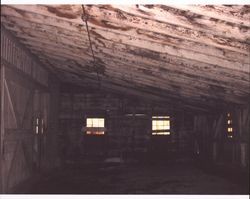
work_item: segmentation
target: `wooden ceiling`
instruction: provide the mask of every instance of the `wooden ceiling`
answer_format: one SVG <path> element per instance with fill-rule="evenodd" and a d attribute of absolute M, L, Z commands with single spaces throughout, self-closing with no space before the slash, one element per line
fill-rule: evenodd
<path fill-rule="evenodd" d="M 95 61 L 91 52 L 91 47 L 86 26 L 82 18 L 83 11 L 81 5 L 1 5 L 1 24 L 15 35 L 19 40 L 63 81 L 85 86 L 98 87 L 108 90 L 136 96 L 156 102 L 200 110 L 210 110 L 230 104 L 242 105 L 248 103 L 250 96 L 250 6 L 244 5 L 225 6 L 221 5 L 170 5 L 84 5 L 86 13 L 83 18 L 87 20 Z"/>

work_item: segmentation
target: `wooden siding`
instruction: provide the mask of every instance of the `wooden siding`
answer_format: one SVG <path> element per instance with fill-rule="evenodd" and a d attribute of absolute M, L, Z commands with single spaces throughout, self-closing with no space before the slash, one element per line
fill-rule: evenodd
<path fill-rule="evenodd" d="M 45 69 L 32 58 L 32 55 L 21 49 L 20 44 L 17 44 L 13 38 L 1 28 L 1 61 L 5 61 L 9 63 L 12 66 L 16 68 L 24 73 L 28 75 L 34 80 L 45 86 L 48 86 L 48 71 Z"/>
<path fill-rule="evenodd" d="M 57 126 L 49 122 L 49 118 L 52 122 L 56 122 L 57 118 L 51 110 L 56 112 L 56 105 L 53 101 L 53 108 L 49 107 L 52 102 L 51 99 L 56 98 L 56 88 L 58 91 L 58 83 L 54 80 L 52 89 L 50 85 L 52 76 L 50 76 L 47 70 L 33 59 L 31 54 L 6 31 L 1 31 L 1 104 L 1 188 L 1 192 L 8 193 L 15 186 L 32 176 L 36 170 L 51 168 L 55 166 L 56 162 L 56 152 L 57 148 L 55 143 L 56 139 L 51 140 L 55 135 Z M 36 134 L 35 125 L 36 118 L 43 119 L 43 127 L 40 123 L 38 135 Z M 53 146 L 54 150 L 51 150 L 51 146 Z M 52 119 L 50 114 L 53 114 Z M 40 131 L 43 128 L 43 133 Z M 49 146 L 51 151 L 48 151 Z"/>
<path fill-rule="evenodd" d="M 249 123 L 250 125 L 249 116 L 249 106 L 239 109 L 233 107 L 229 107 L 228 110 L 216 115 L 208 116 L 204 115 L 196 116 L 194 122 L 194 132 L 196 135 L 196 140 L 199 146 L 200 156 L 204 162 L 213 162 L 213 164 L 217 165 L 221 164 L 225 166 L 241 167 L 247 170 L 249 167 Z M 227 126 L 227 113 L 230 113 L 232 115 L 233 127 L 233 137 L 228 137 Z"/>
<path fill-rule="evenodd" d="M 192 152 L 192 148 L 190 142 L 192 131 L 192 117 L 186 113 L 182 112 L 170 112 L 167 104 L 163 106 L 155 105 L 138 100 L 123 97 L 106 92 L 95 91 L 87 92 L 67 92 L 63 91 L 61 94 L 60 113 L 60 132 L 65 141 L 64 145 L 67 145 L 66 159 L 77 155 L 83 162 L 85 158 L 84 155 L 99 155 L 103 157 L 120 157 L 126 159 L 135 158 L 153 161 L 157 159 L 168 161 L 175 155 L 180 155 L 176 158 L 181 158 L 181 152 L 186 152 L 189 156 Z M 171 119 L 171 136 L 152 136 L 152 115 L 170 115 Z M 92 138 L 95 136 L 86 136 L 83 131 L 87 117 L 104 117 L 106 131 L 104 136 L 99 136 L 99 138 Z M 98 139 L 97 144 L 93 139 Z M 185 122 L 182 124 L 182 118 Z M 181 128 L 177 128 L 180 124 Z"/>

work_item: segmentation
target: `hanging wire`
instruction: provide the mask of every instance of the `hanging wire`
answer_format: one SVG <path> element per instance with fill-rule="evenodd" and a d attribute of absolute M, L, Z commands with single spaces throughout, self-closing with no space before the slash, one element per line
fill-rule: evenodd
<path fill-rule="evenodd" d="M 98 67 L 96 65 L 96 60 L 93 49 L 92 45 L 92 41 L 91 41 L 89 29 L 88 24 L 88 19 L 89 17 L 85 10 L 85 8 L 83 4 L 82 6 L 82 14 L 81 18 L 85 23 L 87 31 L 89 43 L 90 43 L 90 46 L 93 59 L 93 65 L 96 70 L 97 76 L 99 87 L 101 86 L 100 75 L 99 77 Z"/>

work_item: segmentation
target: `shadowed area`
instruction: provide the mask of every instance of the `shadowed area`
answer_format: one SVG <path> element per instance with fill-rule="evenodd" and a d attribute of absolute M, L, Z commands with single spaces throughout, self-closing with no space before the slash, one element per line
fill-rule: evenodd
<path fill-rule="evenodd" d="M 186 163 L 166 165 L 144 165 L 138 164 L 134 165 L 120 164 L 95 164 L 76 165 L 69 165 L 64 168 L 45 175 L 32 183 L 27 183 L 16 189 L 16 193 L 51 194 L 135 194 L 245 194 L 250 193 L 246 183 L 244 185 L 242 179 L 237 181 L 229 178 L 225 178 L 225 172 L 221 172 L 221 175 L 215 175 L 215 173 L 208 173 L 204 170 Z"/>

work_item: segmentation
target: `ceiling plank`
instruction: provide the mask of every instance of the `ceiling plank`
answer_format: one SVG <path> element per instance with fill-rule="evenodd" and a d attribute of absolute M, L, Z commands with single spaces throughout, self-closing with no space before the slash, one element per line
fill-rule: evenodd
<path fill-rule="evenodd" d="M 98 28 L 105 28 L 110 31 L 110 30 L 114 31 L 127 30 L 124 33 L 135 28 L 144 30 L 153 29 L 155 32 L 170 35 L 174 35 L 179 38 L 184 39 L 190 40 L 211 45 L 218 47 L 229 49 L 247 54 L 249 46 L 243 43 L 237 39 L 241 35 L 247 35 L 243 38 L 248 37 L 248 28 L 245 32 L 240 34 L 235 38 L 231 37 L 229 38 L 225 37 L 225 33 L 219 37 L 215 31 L 213 34 L 199 31 L 195 31 L 191 29 L 150 19 L 136 19 L 135 16 L 127 16 L 126 13 L 121 13 L 128 19 L 124 20 L 120 17 L 116 17 L 122 12 L 118 11 L 107 10 L 104 6 L 100 7 L 92 6 L 87 9 L 90 14 L 94 12 L 94 15 L 89 18 L 91 25 Z M 17 6 L 11 5 L 11 7 L 3 6 L 3 13 L 8 15 L 22 17 L 30 20 L 31 19 L 43 23 L 43 21 L 47 20 L 47 22 L 59 27 L 70 28 L 75 27 L 73 28 L 81 29 L 76 24 L 80 25 L 83 23 L 81 19 L 81 7 L 71 6 L 72 9 L 71 12 L 75 17 L 60 17 L 56 11 L 60 12 L 60 6 L 56 8 L 52 6 L 33 5 L 27 6 Z M 139 24 L 138 20 L 143 20 Z"/>
<path fill-rule="evenodd" d="M 83 83 L 90 86 L 99 84 L 98 72 L 101 79 L 101 84 L 117 92 L 124 90 L 127 95 L 132 94 L 138 97 L 148 96 L 147 98 L 153 101 L 170 103 L 174 106 L 184 108 L 210 110 L 230 104 L 246 104 L 250 93 L 249 27 L 248 14 L 242 11 L 245 7 L 228 8 L 224 13 L 220 6 L 216 8 L 202 7 L 204 14 L 199 13 L 198 7 L 194 6 L 189 9 L 177 8 L 173 6 L 149 5 L 115 5 L 109 6 L 105 5 L 91 6 L 86 7 L 89 14 L 89 29 L 96 61 L 94 66 L 87 33 L 81 17 L 82 11 L 80 5 L 13 5 L 1 7 L 1 22 L 18 37 L 22 43 L 30 49 L 45 64 L 53 66 L 58 72 L 64 81 L 68 81 L 79 84 Z M 239 14 L 230 12 L 236 10 L 243 12 Z M 216 10 L 213 16 L 211 10 Z"/>
<path fill-rule="evenodd" d="M 121 71 L 120 70 L 114 71 L 114 65 L 111 67 L 113 71 L 109 72 L 108 71 L 108 76 L 104 76 L 107 78 L 112 79 L 115 77 L 121 79 L 127 83 L 128 82 L 134 84 L 138 83 L 142 85 L 147 86 L 153 85 L 160 89 L 164 90 L 167 92 L 177 92 L 177 89 L 183 96 L 190 97 L 194 99 L 207 98 L 211 95 L 202 91 L 205 90 L 201 88 L 201 83 L 198 84 L 192 81 L 191 81 L 187 83 L 187 80 L 185 85 L 186 86 L 178 87 L 178 86 L 182 82 L 168 81 L 158 81 L 156 84 L 156 80 L 152 78 L 148 78 L 151 76 L 144 76 L 139 74 L 135 77 L 136 72 L 135 71 L 131 71 L 131 77 L 130 75 L 126 75 Z M 230 101 L 240 103 L 244 103 L 245 99 L 244 98 L 240 101 L 241 100 L 235 98 L 235 95 L 232 95 L 232 93 L 227 94 L 220 92 L 217 93 L 212 90 L 209 92 L 213 92 L 213 97 L 209 97 L 218 100 L 220 100 L 220 98 L 229 98 L 228 101 Z M 61 65 L 65 65 L 69 64 L 70 66 L 70 63 L 65 62 L 60 64 L 59 65 L 58 67 L 61 67 Z M 54 65 L 58 64 L 58 62 L 53 62 Z M 211 89 L 215 89 L 216 87 L 211 87 Z M 206 85 L 202 85 L 204 89 Z M 79 74 L 81 74 L 81 71 L 78 71 Z M 160 75 L 158 78 L 161 79 Z M 218 90 L 220 88 L 218 87 L 217 87 Z M 130 81 L 127 80 L 130 79 Z M 63 67 L 66 68 L 68 67 Z M 196 95 L 193 94 L 195 93 Z"/>
<path fill-rule="evenodd" d="M 241 25 L 250 26 L 250 16 L 249 12 L 247 12 L 249 9 L 249 5 L 200 5 L 189 5 L 173 4 L 172 7 L 183 10 L 188 10 L 194 13 L 206 16 L 215 18 L 229 22 Z"/>
<path fill-rule="evenodd" d="M 249 32 L 248 27 L 249 29 L 249 24 L 235 23 L 231 21 L 226 21 L 221 18 L 217 20 L 216 15 L 210 16 L 204 15 L 201 13 L 198 14 L 186 9 L 179 9 L 174 6 L 170 5 L 155 5 L 151 6 L 143 5 L 121 5 L 115 4 L 106 6 L 108 10 L 112 10 L 116 12 L 120 12 L 144 18 L 152 19 L 163 22 L 176 25 L 179 27 L 185 27 L 191 29 L 210 33 L 231 38 L 239 38 L 245 40 L 248 36 Z M 101 5 L 97 7 L 105 8 L 106 7 Z M 242 28 L 244 31 L 242 35 Z M 96 8 L 97 6 L 92 7 Z"/>
<path fill-rule="evenodd" d="M 110 68 L 111 70 L 118 67 L 118 71 L 119 69 L 121 73 L 125 73 L 130 71 L 128 70 L 134 70 L 131 66 L 132 65 L 134 65 L 135 69 L 134 73 L 135 72 L 137 71 L 140 73 L 137 75 L 143 75 L 143 74 L 147 75 L 147 71 L 150 76 L 158 78 L 158 77 L 162 77 L 164 80 L 164 73 L 161 73 L 161 68 L 158 67 L 160 66 L 156 66 L 155 70 L 154 70 L 150 72 L 149 67 L 152 65 L 140 65 L 140 63 L 133 63 L 127 59 L 126 62 L 116 61 L 114 63 L 115 58 L 111 57 L 105 60 L 105 58 L 101 57 L 103 62 L 107 61 L 106 68 Z M 190 78 L 184 73 L 180 72 L 182 71 L 176 72 L 166 69 L 167 73 L 166 77 L 167 79 L 166 83 L 169 82 L 171 76 L 172 80 L 176 80 L 174 78 L 184 80 L 185 81 L 181 83 L 184 83 L 193 82 L 193 84 L 198 84 L 198 85 L 206 83 L 209 85 L 215 85 L 220 86 L 226 88 L 230 88 L 234 89 L 236 88 L 235 84 L 231 83 L 229 87 L 229 83 L 227 83 L 227 85 L 222 84 L 221 80 L 216 84 L 215 80 L 208 81 L 210 80 L 208 79 L 202 81 L 202 79 L 198 79 L 194 76 Z M 53 49 L 49 50 L 48 48 L 45 48 L 46 52 L 42 47 L 40 53 L 44 53 L 49 52 L 54 54 Z M 241 84 L 242 88 L 242 90 L 244 93 L 248 91 L 243 88 L 248 88 L 249 88 L 249 84 L 247 82 L 244 87 L 244 84 Z M 58 58 L 60 59 L 58 60 L 63 59 L 66 61 L 64 54 L 61 55 L 59 52 L 58 56 L 63 58 Z M 32 49 L 32 45 L 36 47 L 34 49 L 38 48 L 37 42 L 36 44 L 28 44 Z M 81 65 L 81 60 L 78 61 L 79 65 Z M 109 62 L 114 64 L 109 65 L 108 61 Z M 157 83 L 157 79 L 155 79 L 156 84 Z M 75 61 L 71 63 L 75 64 Z M 74 68 L 74 65 L 72 65 L 72 68 Z M 81 67 L 84 68 L 84 65 Z M 78 66 L 76 69 L 79 68 Z M 130 65 L 130 68 L 128 66 Z"/>
<path fill-rule="evenodd" d="M 20 35 L 17 35 L 21 37 L 22 38 L 26 38 L 21 36 L 24 34 L 22 33 L 23 34 L 19 33 L 21 34 L 17 33 L 18 34 Z M 80 50 L 82 48 L 78 46 L 76 50 Z M 31 40 L 29 37 L 29 36 L 28 34 L 26 39 L 30 39 Z M 73 54 L 74 52 L 72 49 L 71 50 L 71 46 L 70 49 L 72 52 Z M 40 39 L 39 38 L 39 37 L 38 36 L 37 40 L 42 40 Z M 33 36 L 32 34 L 32 37 L 37 34 L 36 32 Z M 235 79 L 237 77 L 234 76 L 233 78 Z M 112 43 L 108 45 L 114 45 Z M 81 52 L 75 52 L 77 54 L 77 53 L 81 53 Z M 83 58 L 87 59 L 89 58 L 85 57 Z M 53 42 L 50 43 L 53 44 Z M 242 73 L 241 76 L 242 78 Z M 57 41 L 56 43 L 58 43 Z M 83 54 L 83 51 L 82 53 Z M 230 72 L 231 74 L 231 71 Z"/>
<path fill-rule="evenodd" d="M 148 46 L 150 47 L 146 48 L 152 50 L 153 47 L 157 48 L 164 44 L 164 48 L 167 47 L 166 53 L 171 54 L 169 51 L 176 52 L 182 56 L 195 57 L 200 61 L 203 59 L 207 62 L 211 62 L 211 57 L 213 57 L 214 65 L 217 59 L 218 62 L 226 62 L 223 66 L 228 63 L 244 63 L 247 67 L 249 64 L 249 56 L 244 54 L 226 50 L 219 49 L 214 47 L 198 44 L 194 42 L 186 41 L 181 40 L 170 37 L 166 38 L 158 34 L 156 35 L 149 31 L 145 32 L 145 31 L 142 32 L 138 30 L 136 31 L 137 36 L 130 37 L 116 33 L 112 33 L 108 38 L 106 32 L 106 31 L 100 29 L 96 30 L 91 29 L 91 37 L 93 38 L 96 45 L 96 49 L 100 45 L 106 46 L 106 41 L 117 43 L 122 43 L 126 44 L 126 42 L 122 42 L 121 37 L 125 40 L 132 40 L 128 45 L 137 46 L 139 47 L 143 45 L 144 47 Z M 79 46 L 79 44 L 87 47 L 84 49 L 88 50 L 88 45 L 87 36 L 85 32 L 80 33 L 66 30 L 62 30 L 54 36 L 54 32 L 58 29 L 53 26 L 46 27 L 46 30 L 39 28 L 38 24 L 31 25 L 24 21 L 17 18 L 9 17 L 8 18 L 3 16 L 2 21 L 6 23 L 10 26 L 15 22 L 19 22 L 18 27 L 9 27 L 10 30 L 20 32 L 20 34 L 26 34 L 31 37 L 38 37 L 52 39 L 57 43 L 61 42 L 73 47 Z M 164 54 L 164 49 L 162 49 L 159 51 Z M 151 35 L 147 37 L 140 35 Z M 146 45 L 145 41 L 147 41 L 149 45 Z M 75 38 L 72 40 L 68 38 Z M 152 38 L 151 40 L 147 38 Z M 189 47 L 192 46 L 192 49 Z M 156 42 L 155 40 L 159 40 Z"/>
<path fill-rule="evenodd" d="M 61 55 L 61 53 L 59 52 L 60 55 L 63 57 L 61 59 L 65 58 L 65 55 L 64 54 Z M 51 48 L 51 52 L 50 53 L 54 53 L 54 48 Z M 169 71 L 170 72 L 170 76 L 173 76 L 175 74 L 171 73 L 171 71 Z M 203 83 L 198 80 L 198 81 L 196 80 L 195 81 L 197 81 L 198 84 Z M 47 49 L 47 47 L 46 48 L 44 47 L 46 51 L 49 51 L 49 49 Z M 177 75 L 180 75 L 181 78 L 181 75 L 180 72 L 177 73 Z M 127 69 L 125 71 L 121 71 L 121 72 L 126 72 Z M 136 67 L 138 67 L 138 64 L 136 64 Z M 142 67 L 142 70 L 144 70 L 144 67 Z M 37 43 L 35 44 L 35 46 L 37 46 Z M 115 67 L 115 65 L 110 68 Z M 113 58 L 111 60 L 112 60 L 116 58 Z M 74 64 L 75 62 L 72 62 Z M 126 63 L 123 63 L 123 64 L 126 64 Z M 185 79 L 185 76 L 183 77 Z M 70 57 L 70 55 L 68 57 Z M 65 59 L 66 61 L 67 59 Z M 220 84 L 220 82 L 218 82 Z M 150 66 L 147 66 L 150 67 Z M 79 62 L 80 62 L 81 60 Z M 24 42 L 25 43 L 25 42 Z M 32 44 L 31 44 L 32 45 Z M 33 44 L 34 45 L 34 44 Z M 44 52 L 45 53 L 45 52 Z M 73 55 L 72 56 L 73 56 Z M 103 58 L 102 58 L 103 59 Z M 129 60 L 128 61 L 129 61 Z M 117 63 L 116 64 L 117 64 Z M 73 66 L 72 66 L 73 67 Z M 84 67 L 83 67 L 84 68 Z M 145 69 L 146 70 L 146 69 Z M 159 72 L 159 71 L 158 71 Z M 152 73 L 153 74 L 153 73 Z M 157 74 L 158 75 L 158 74 Z M 188 82 L 188 81 L 187 81 Z M 211 82 L 210 82 L 211 83 Z M 248 85 L 248 84 L 247 85 Z"/>

